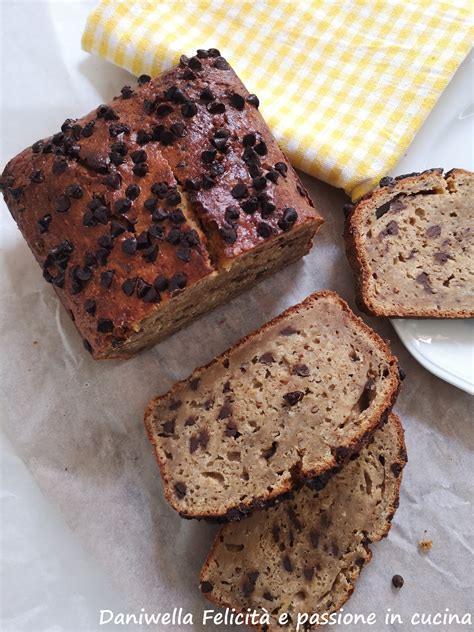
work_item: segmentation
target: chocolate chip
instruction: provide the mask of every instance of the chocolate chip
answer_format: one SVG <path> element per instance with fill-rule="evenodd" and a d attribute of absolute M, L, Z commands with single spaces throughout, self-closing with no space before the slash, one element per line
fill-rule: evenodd
<path fill-rule="evenodd" d="M 268 171 L 265 177 L 266 177 L 266 179 L 274 183 L 275 184 L 278 182 L 279 172 L 275 170 L 272 170 Z"/>
<path fill-rule="evenodd" d="M 169 219 L 173 224 L 177 224 L 178 225 L 184 223 L 185 223 L 186 219 L 181 209 L 176 209 L 175 211 L 170 213 L 169 215 Z"/>
<path fill-rule="evenodd" d="M 296 210 L 292 206 L 284 209 L 282 218 L 278 221 L 278 225 L 281 229 L 285 231 L 290 229 L 295 223 L 298 217 Z"/>
<path fill-rule="evenodd" d="M 265 142 L 264 141 L 260 141 L 256 146 L 255 144 L 255 149 L 256 153 L 262 156 L 266 155 L 268 152 L 267 146 Z"/>
<path fill-rule="evenodd" d="M 210 88 L 206 87 L 201 91 L 200 95 L 200 99 L 206 103 L 208 103 L 212 102 L 215 98 Z"/>
<path fill-rule="evenodd" d="M 223 226 L 219 229 L 219 233 L 222 238 L 226 243 L 230 244 L 234 244 L 237 239 L 237 233 L 235 229 L 231 226 Z"/>
<path fill-rule="evenodd" d="M 248 190 L 245 184 L 241 182 L 238 182 L 231 190 L 231 195 L 236 199 L 241 199 L 247 196 L 248 196 Z"/>
<path fill-rule="evenodd" d="M 148 157 L 146 151 L 142 149 L 132 152 L 130 156 L 133 162 L 136 164 L 143 162 L 146 162 Z"/>
<path fill-rule="evenodd" d="M 129 134 L 130 132 L 130 127 L 127 125 L 123 123 L 118 123 L 110 125 L 109 129 L 109 133 L 110 137 L 115 138 L 119 136 L 121 134 Z"/>
<path fill-rule="evenodd" d="M 238 428 L 236 423 L 232 420 L 231 420 L 227 422 L 224 434 L 227 437 L 236 439 L 242 435 L 238 432 Z"/>
<path fill-rule="evenodd" d="M 301 391 L 292 391 L 294 392 L 289 392 L 284 395 L 283 394 L 283 399 L 291 406 L 293 406 L 303 399 L 304 395 L 305 394 Z"/>
<path fill-rule="evenodd" d="M 161 298 L 159 293 L 158 293 L 154 287 L 150 287 L 144 295 L 142 300 L 146 303 L 156 303 L 160 302 Z"/>
<path fill-rule="evenodd" d="M 145 296 L 152 286 L 141 278 L 137 278 L 137 296 L 143 300 Z"/>
<path fill-rule="evenodd" d="M 416 281 L 423 286 L 426 292 L 429 293 L 433 293 L 431 282 L 430 278 L 428 274 L 424 272 L 422 272 L 416 277 Z"/>
<path fill-rule="evenodd" d="M 275 440 L 270 447 L 266 449 L 262 450 L 261 455 L 262 453 L 262 457 L 268 461 L 273 457 L 277 449 L 278 445 L 278 444 Z"/>
<path fill-rule="evenodd" d="M 224 215 L 226 222 L 230 224 L 235 222 L 239 219 L 240 215 L 239 207 L 230 205 L 230 206 L 226 207 L 225 213 Z"/>
<path fill-rule="evenodd" d="M 211 165 L 210 169 L 211 173 L 213 176 L 217 176 L 221 175 L 225 172 L 225 168 L 223 164 L 222 163 L 218 161 L 214 161 Z"/>
<path fill-rule="evenodd" d="M 140 163 L 136 164 L 135 164 L 132 170 L 134 174 L 140 177 L 144 177 L 147 173 L 148 172 L 148 168 L 147 163 L 143 162 Z"/>
<path fill-rule="evenodd" d="M 64 173 L 68 167 L 66 160 L 62 158 L 58 158 L 53 161 L 52 171 L 54 175 L 58 175 Z"/>
<path fill-rule="evenodd" d="M 136 285 L 137 281 L 137 277 L 133 277 L 135 278 L 129 278 L 127 279 L 123 282 L 121 287 L 123 292 L 128 296 L 132 296 L 135 290 Z"/>
<path fill-rule="evenodd" d="M 201 59 L 204 59 L 209 57 L 209 54 L 207 50 L 203 49 L 198 49 L 197 52 L 197 57 Z"/>
<path fill-rule="evenodd" d="M 425 233 L 427 238 L 434 238 L 438 237 L 441 233 L 441 227 L 438 225 L 432 225 L 427 229 Z"/>
<path fill-rule="evenodd" d="M 282 561 L 284 569 L 289 572 L 292 572 L 293 570 L 293 566 L 291 561 L 288 555 L 286 555 L 283 557 L 283 561 Z"/>
<path fill-rule="evenodd" d="M 142 85 L 151 81 L 151 77 L 147 74 L 142 74 L 138 77 L 138 81 L 137 79 L 139 85 Z"/>
<path fill-rule="evenodd" d="M 385 176 L 387 177 L 383 177 L 379 182 L 379 186 L 381 187 L 392 186 L 395 182 L 394 178 L 389 176 Z"/>
<path fill-rule="evenodd" d="M 160 103 L 156 109 L 156 115 L 160 118 L 164 117 L 173 112 L 173 107 L 170 105 L 166 103 Z"/>
<path fill-rule="evenodd" d="M 96 313 L 96 302 L 94 299 L 90 298 L 84 302 L 84 309 L 88 314 L 93 315 Z"/>
<path fill-rule="evenodd" d="M 223 137 L 217 137 L 215 136 L 211 141 L 212 145 L 219 151 L 223 153 L 227 152 L 228 148 L 227 143 L 227 138 Z"/>
<path fill-rule="evenodd" d="M 259 201 L 256 197 L 252 197 L 247 200 L 246 200 L 241 203 L 241 207 L 244 212 L 250 215 L 254 214 L 258 209 L 259 205 Z"/>
<path fill-rule="evenodd" d="M 102 272 L 100 276 L 100 284 L 103 288 L 108 289 L 111 287 L 112 282 L 114 274 L 114 270 L 109 270 Z"/>
<path fill-rule="evenodd" d="M 44 175 L 42 170 L 39 169 L 32 171 L 29 177 L 30 181 L 36 183 L 42 183 L 44 180 Z"/>
<path fill-rule="evenodd" d="M 97 331 L 100 333 L 108 333 L 112 332 L 114 328 L 113 321 L 109 319 L 107 319 L 99 318 L 97 324 Z"/>
<path fill-rule="evenodd" d="M 229 64 L 228 63 L 223 57 L 219 56 L 218 56 L 213 63 L 214 67 L 220 70 L 226 70 L 230 68 Z"/>
<path fill-rule="evenodd" d="M 176 423 L 175 420 L 169 420 L 171 421 L 167 421 L 162 424 L 162 431 L 163 435 L 168 436 L 172 436 L 175 432 L 175 427 Z"/>
<path fill-rule="evenodd" d="M 257 225 L 257 233 L 260 237 L 265 238 L 269 238 L 273 233 L 272 228 L 268 223 L 264 222 L 259 222 Z"/>
<path fill-rule="evenodd" d="M 256 137 L 255 133 L 251 132 L 252 133 L 247 133 L 243 138 L 243 143 L 244 147 L 250 147 L 255 145 L 256 141 Z"/>
<path fill-rule="evenodd" d="M 186 496 L 187 490 L 186 486 L 184 482 L 176 482 L 174 486 L 175 493 L 178 499 L 182 499 Z"/>
<path fill-rule="evenodd" d="M 65 195 L 61 195 L 57 200 L 56 209 L 57 212 L 62 213 L 68 211 L 71 205 L 70 199 Z"/>
<path fill-rule="evenodd" d="M 94 131 L 95 123 L 94 119 L 85 124 L 82 130 L 82 136 L 85 138 L 91 137 Z"/>
<path fill-rule="evenodd" d="M 119 214 L 123 214 L 129 211 L 132 205 L 132 203 L 130 199 L 126 198 L 120 198 L 115 202 L 114 207 L 115 212 Z"/>
<path fill-rule="evenodd" d="M 121 185 L 121 178 L 120 174 L 116 172 L 112 172 L 107 175 L 105 181 L 107 186 L 114 190 L 119 190 Z"/>
<path fill-rule="evenodd" d="M 46 214 L 40 219 L 38 221 L 39 230 L 40 234 L 42 234 L 48 231 L 52 218 L 51 214 Z"/>
<path fill-rule="evenodd" d="M 168 191 L 168 185 L 164 182 L 160 182 L 156 183 L 153 183 L 151 187 L 150 186 L 150 191 L 155 195 L 161 199 L 163 199 L 166 195 Z"/>
<path fill-rule="evenodd" d="M 166 290 L 168 287 L 168 280 L 165 276 L 161 275 L 158 275 L 155 279 L 153 283 L 153 285 L 158 292 L 162 292 Z"/>
<path fill-rule="evenodd" d="M 136 252 L 137 246 L 137 242 L 135 238 L 128 238 L 122 242 L 122 250 L 127 254 L 132 255 Z"/>
<path fill-rule="evenodd" d="M 189 58 L 188 65 L 192 70 L 198 71 L 202 70 L 202 65 L 198 58 L 196 56 Z"/>
<path fill-rule="evenodd" d="M 186 80 L 194 80 L 196 77 L 197 76 L 193 73 L 191 69 L 187 68 L 186 68 L 183 73 L 182 78 Z"/>
<path fill-rule="evenodd" d="M 128 152 L 128 147 L 126 143 L 122 141 L 117 141 L 113 143 L 112 143 L 111 147 L 112 151 L 117 153 L 121 155 L 121 156 L 125 156 Z"/>
<path fill-rule="evenodd" d="M 267 182 L 266 178 L 262 176 L 258 176 L 260 177 L 253 178 L 252 183 L 253 188 L 254 188 L 258 191 L 260 191 L 266 188 Z"/>
<path fill-rule="evenodd" d="M 448 260 L 448 259 L 452 258 L 449 254 L 442 252 L 438 252 L 434 254 L 434 258 L 437 264 L 445 264 Z"/>
<path fill-rule="evenodd" d="M 240 95 L 236 93 L 232 93 L 230 97 L 230 102 L 236 109 L 242 111 L 245 107 L 245 99 Z"/>
<path fill-rule="evenodd" d="M 86 167 L 98 173 L 102 174 L 106 174 L 108 171 L 109 157 L 105 158 L 101 156 L 97 155 L 88 155 L 83 163 Z"/>
<path fill-rule="evenodd" d="M 183 138 L 186 134 L 186 129 L 185 125 L 181 122 L 175 122 L 177 123 L 173 123 L 170 127 L 170 131 L 178 138 Z"/>
<path fill-rule="evenodd" d="M 226 108 L 224 103 L 220 102 L 215 102 L 215 101 L 207 104 L 206 108 L 208 112 L 214 115 L 222 114 L 225 112 Z"/>
<path fill-rule="evenodd" d="M 32 146 L 32 152 L 35 153 L 40 153 L 43 147 L 43 141 L 40 140 L 40 141 L 35 142 Z"/>
<path fill-rule="evenodd" d="M 177 258 L 186 263 L 188 263 L 192 260 L 191 252 L 190 248 L 182 246 L 178 246 L 176 253 Z"/>
<path fill-rule="evenodd" d="M 202 593 L 205 594 L 213 591 L 213 584 L 207 581 L 203 581 L 205 582 L 201 582 L 200 588 Z"/>
<path fill-rule="evenodd" d="M 162 226 L 161 226 L 157 224 L 151 224 L 148 230 L 150 236 L 153 238 L 157 239 L 162 240 L 164 236 L 164 232 Z M 152 218 L 155 220 L 155 217 Z"/>
<path fill-rule="evenodd" d="M 402 470 L 402 466 L 398 463 L 396 462 L 391 464 L 390 468 L 395 478 L 398 478 Z"/>
<path fill-rule="evenodd" d="M 208 444 L 209 440 L 209 434 L 206 429 L 202 429 L 197 435 L 192 435 L 190 438 L 190 445 L 189 450 L 191 454 L 195 452 L 199 447 L 205 450 Z"/>
<path fill-rule="evenodd" d="M 247 573 L 247 574 L 245 579 L 243 583 L 242 589 L 244 597 L 248 598 L 254 592 L 257 580 L 259 575 L 259 571 L 251 571 Z"/>
<path fill-rule="evenodd" d="M 78 184 L 72 184 L 67 186 L 65 191 L 66 195 L 74 199 L 79 199 L 83 197 L 83 191 L 82 187 Z"/>
<path fill-rule="evenodd" d="M 87 351 L 92 354 L 93 350 L 92 351 L 92 347 L 90 344 L 87 340 L 88 339 L 83 339 L 83 345 L 86 351 Z"/>
<path fill-rule="evenodd" d="M 202 181 L 198 178 L 186 178 L 185 182 L 184 183 L 184 187 L 186 191 L 191 192 L 193 191 L 196 192 L 200 190 L 202 185 Z"/>
<path fill-rule="evenodd" d="M 210 57 L 218 57 L 220 56 L 220 52 L 218 49 L 214 48 L 209 48 L 208 51 L 207 51 Z"/>
<path fill-rule="evenodd" d="M 292 367 L 292 374 L 295 374 L 301 377 L 308 377 L 310 374 L 309 368 L 305 365 L 304 364 L 300 364 Z"/>
<path fill-rule="evenodd" d="M 392 577 L 392 585 L 396 588 L 401 588 L 404 584 L 404 580 L 402 576 L 398 574 L 397 574 Z"/>
<path fill-rule="evenodd" d="M 380 235 L 383 237 L 386 236 L 395 236 L 399 234 L 399 227 L 397 223 L 393 220 L 392 219 L 387 225 L 385 229 L 381 231 Z"/>
<path fill-rule="evenodd" d="M 53 145 L 59 146 L 63 143 L 64 139 L 64 133 L 60 132 L 53 135 L 52 140 Z"/>
<path fill-rule="evenodd" d="M 143 145 L 150 142 L 152 139 L 152 135 L 145 130 L 144 129 L 140 129 L 137 133 L 136 137 L 136 141 L 138 145 Z"/>
<path fill-rule="evenodd" d="M 197 113 L 197 107 L 194 103 L 188 102 L 184 103 L 181 107 L 181 112 L 184 117 L 190 118 L 194 117 Z"/>
<path fill-rule="evenodd" d="M 123 99 L 128 99 L 132 97 L 134 93 L 134 90 L 128 85 L 126 85 L 122 87 L 121 92 Z"/>
<path fill-rule="evenodd" d="M 175 206 L 179 204 L 182 201 L 181 196 L 176 190 L 172 190 L 171 192 L 166 195 L 166 203 L 171 206 Z"/>
<path fill-rule="evenodd" d="M 246 97 L 246 101 L 254 106 L 258 109 L 260 103 L 258 97 L 254 94 L 250 94 Z"/>
<path fill-rule="evenodd" d="M 138 197 L 140 193 L 140 189 L 139 185 L 135 184 L 130 184 L 132 185 L 127 186 L 125 193 L 126 197 L 130 200 L 134 200 Z"/>
<path fill-rule="evenodd" d="M 179 289 L 183 289 L 186 285 L 187 281 L 186 276 L 182 273 L 175 273 L 177 274 L 173 275 L 169 281 L 169 285 L 168 289 L 170 293 Z"/>

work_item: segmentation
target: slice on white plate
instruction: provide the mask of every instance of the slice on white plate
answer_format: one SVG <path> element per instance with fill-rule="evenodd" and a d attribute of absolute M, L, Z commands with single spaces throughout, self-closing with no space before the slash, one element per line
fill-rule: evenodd
<path fill-rule="evenodd" d="M 421 171 L 434 167 L 444 167 L 446 171 L 455 167 L 474 170 L 474 151 L 472 141 L 474 130 L 474 104 L 472 94 L 472 69 L 474 62 L 474 51 L 471 52 L 459 69 L 409 148 L 406 154 L 389 175 L 394 176 L 415 171 Z M 474 320 L 393 319 L 392 323 L 401 340 L 413 356 L 427 369 L 442 379 L 474 395 Z"/>

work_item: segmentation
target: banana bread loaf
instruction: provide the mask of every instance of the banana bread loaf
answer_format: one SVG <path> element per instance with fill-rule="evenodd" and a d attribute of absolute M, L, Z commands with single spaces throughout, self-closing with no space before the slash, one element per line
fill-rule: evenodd
<path fill-rule="evenodd" d="M 441 169 L 432 169 L 422 173 L 383 179 L 378 188 L 353 207 L 349 206 L 345 232 L 347 251 L 356 279 L 358 301 L 361 308 L 371 315 L 397 317 L 466 318 L 474 315 L 474 173 L 456 168 L 443 177 Z"/>
<path fill-rule="evenodd" d="M 145 414 L 145 425 L 154 447 L 164 483 L 166 498 L 182 516 L 224 521 L 237 519 L 254 508 L 274 502 L 303 483 L 319 486 L 370 439 L 378 426 L 384 421 L 395 400 L 399 386 L 398 363 L 381 339 L 350 311 L 345 302 L 332 292 L 321 292 L 313 295 L 268 323 L 206 366 L 197 370 L 187 379 L 176 384 L 169 392 L 150 403 Z"/>
<path fill-rule="evenodd" d="M 295 493 L 294 498 L 275 507 L 253 513 L 247 520 L 222 526 L 201 572 L 201 588 L 206 597 L 220 606 L 246 613 L 248 609 L 263 613 L 264 607 L 270 616 L 270 624 L 257 628 L 270 631 L 283 630 L 310 630 L 325 622 L 324 617 L 340 609 L 351 595 L 362 568 L 372 558 L 368 544 L 386 537 L 399 501 L 401 473 L 407 460 L 402 427 L 398 418 L 392 414 L 387 424 L 375 433 L 373 442 L 362 450 L 357 459 L 350 462 L 320 492 L 305 488 Z"/>
<path fill-rule="evenodd" d="M 8 163 L 0 180 L 7 205 L 40 265 L 45 279 L 51 283 L 76 324 L 86 347 L 95 358 L 125 357 L 160 340 L 193 319 L 277 269 L 305 255 L 322 220 L 259 113 L 257 97 L 247 91 L 218 50 L 210 49 L 188 59 L 182 55 L 179 66 L 153 80 L 143 74 L 135 89 L 125 85 L 119 97 L 79 120 L 66 119 L 58 133 L 34 144 Z"/>

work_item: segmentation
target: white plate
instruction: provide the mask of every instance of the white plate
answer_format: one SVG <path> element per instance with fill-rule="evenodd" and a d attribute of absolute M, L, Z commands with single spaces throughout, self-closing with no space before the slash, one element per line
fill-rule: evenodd
<path fill-rule="evenodd" d="M 474 121 L 473 80 L 474 52 L 471 51 L 440 99 L 405 155 L 390 175 L 398 175 L 422 170 L 433 167 L 443 167 L 447 170 L 456 167 L 474 170 Z M 392 323 L 401 340 L 412 355 L 427 369 L 440 378 L 474 395 L 474 320 L 404 319 L 395 319 Z"/>

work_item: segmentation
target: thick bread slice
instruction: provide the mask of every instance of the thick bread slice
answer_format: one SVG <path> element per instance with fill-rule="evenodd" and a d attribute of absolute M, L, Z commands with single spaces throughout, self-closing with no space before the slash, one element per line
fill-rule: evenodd
<path fill-rule="evenodd" d="M 315 293 L 273 320 L 204 367 L 149 404 L 145 416 L 146 429 L 153 444 L 164 482 L 166 498 L 182 516 L 223 521 L 238 519 L 255 507 L 265 506 L 304 483 L 320 487 L 335 470 L 361 449 L 388 415 L 399 389 L 399 374 L 397 362 L 384 342 L 352 312 L 344 301 L 334 292 Z"/>
<path fill-rule="evenodd" d="M 399 501 L 401 471 L 407 461 L 402 427 L 398 416 L 391 414 L 387 424 L 375 432 L 373 442 L 362 450 L 358 458 L 350 462 L 319 492 L 304 487 L 289 501 L 263 511 L 254 512 L 247 520 L 223 526 L 219 532 L 201 572 L 201 588 L 207 598 L 219 605 L 247 614 L 247 609 L 263 614 L 263 607 L 271 614 L 269 627 L 261 626 L 260 630 L 295 630 L 299 621 L 301 630 L 313 629 L 319 616 L 337 611 L 351 595 L 362 568 L 372 557 L 368 544 L 386 537 Z M 284 612 L 289 614 L 288 625 L 279 624 L 278 619 Z"/>
<path fill-rule="evenodd" d="M 345 232 L 347 253 L 355 274 L 358 300 L 361 309 L 372 315 L 394 317 L 465 318 L 474 316 L 474 173 L 458 169 L 452 170 L 443 177 L 441 169 L 432 169 L 419 174 L 382 179 L 380 187 L 364 198 L 354 207 L 348 207 Z"/>

